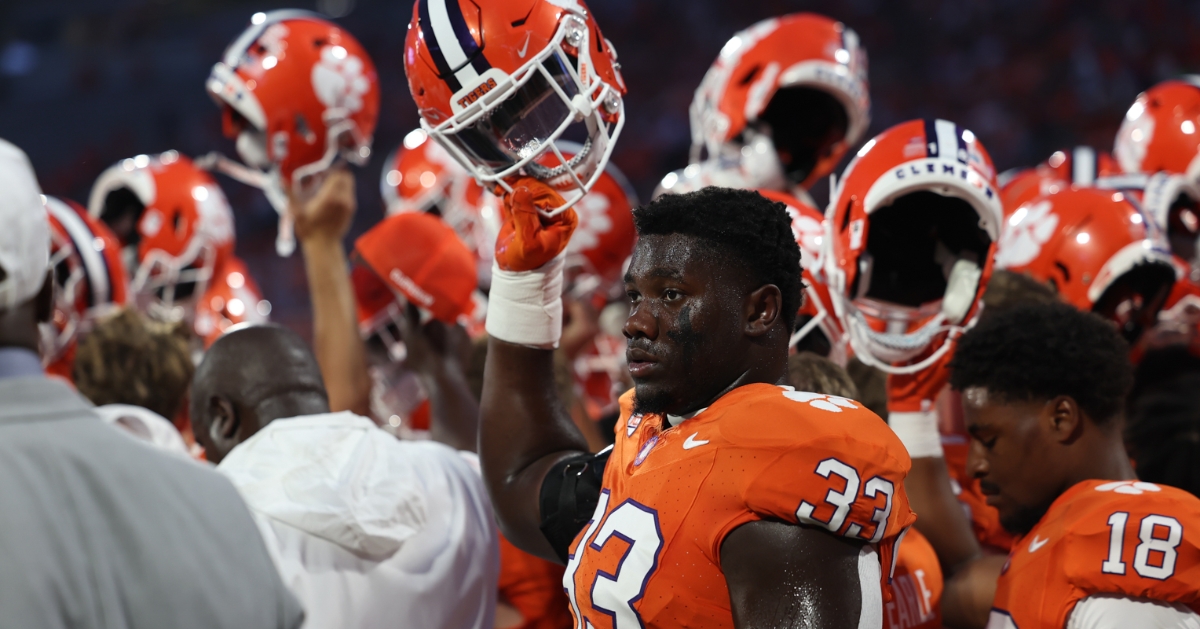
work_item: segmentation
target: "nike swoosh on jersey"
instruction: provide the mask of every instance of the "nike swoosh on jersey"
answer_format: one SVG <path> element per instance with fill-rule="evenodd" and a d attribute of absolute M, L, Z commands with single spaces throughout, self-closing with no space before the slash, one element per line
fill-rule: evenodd
<path fill-rule="evenodd" d="M 1036 535 L 1035 538 L 1030 542 L 1029 547 L 1029 552 L 1032 553 L 1038 550 L 1047 543 L 1048 543 L 1049 539 L 1039 539 Z"/>
<path fill-rule="evenodd" d="M 683 448 L 686 450 L 692 449 L 710 443 L 706 440 L 698 440 L 694 439 L 698 436 L 698 432 L 694 433 L 688 437 L 683 444 Z"/>

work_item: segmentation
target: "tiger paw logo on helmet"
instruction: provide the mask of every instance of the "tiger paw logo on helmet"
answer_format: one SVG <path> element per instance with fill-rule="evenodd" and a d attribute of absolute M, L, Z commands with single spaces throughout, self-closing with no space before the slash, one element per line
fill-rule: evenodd
<path fill-rule="evenodd" d="M 1052 203 L 1046 199 L 1037 203 L 1017 209 L 1013 215 L 1004 225 L 995 260 L 996 267 L 1007 268 L 1026 265 L 1037 258 L 1043 246 L 1054 235 L 1060 219 L 1052 210 Z"/>
<path fill-rule="evenodd" d="M 343 46 L 326 46 L 321 50 L 319 62 L 312 69 L 312 80 L 314 91 L 319 100 L 329 108 L 345 109 L 349 112 L 357 112 L 363 108 L 363 97 L 370 90 L 371 84 L 369 80 L 364 74 L 364 66 L 361 58 L 347 53 Z"/>

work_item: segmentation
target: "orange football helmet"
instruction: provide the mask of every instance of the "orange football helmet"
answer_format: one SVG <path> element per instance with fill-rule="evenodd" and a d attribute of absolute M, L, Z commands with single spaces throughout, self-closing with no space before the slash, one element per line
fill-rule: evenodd
<path fill-rule="evenodd" d="M 1036 198 L 1018 208 L 1006 218 L 996 257 L 996 267 L 1027 274 L 1035 279 L 1053 285 L 1063 300 L 1081 310 L 1095 312 L 1116 322 L 1129 342 L 1136 341 L 1143 331 L 1154 324 L 1176 280 L 1176 271 L 1167 245 L 1128 195 L 1124 192 L 1089 188 L 1069 188 L 1056 193 Z"/>
<path fill-rule="evenodd" d="M 374 63 L 360 43 L 345 30 L 315 14 L 291 9 L 254 14 L 250 26 L 231 43 L 221 60 L 213 66 L 206 88 L 222 110 L 224 133 L 235 140 L 244 166 L 214 155 L 205 162 L 248 184 L 262 189 L 282 219 L 277 247 L 281 255 L 289 255 L 294 245 L 286 211 L 289 189 L 310 191 L 339 158 L 361 166 L 368 160 L 379 111 L 379 87 Z"/>
<path fill-rule="evenodd" d="M 823 258 L 826 247 L 824 218 L 817 209 L 799 200 L 780 192 L 759 189 L 761 195 L 773 201 L 784 203 L 791 218 L 793 232 L 801 251 L 801 264 L 805 295 L 797 316 L 797 328 L 792 334 L 789 345 L 802 351 L 812 351 L 844 365 L 848 358 L 847 351 L 848 340 L 840 323 L 834 314 L 828 287 L 824 280 Z"/>
<path fill-rule="evenodd" d="M 417 0 L 405 45 L 405 64 L 410 90 L 420 112 L 422 127 L 441 144 L 477 179 L 511 190 L 507 180 L 525 173 L 564 192 L 565 205 L 546 211 L 547 216 L 562 212 L 583 197 L 603 172 L 625 121 L 623 98 L 625 87 L 612 45 L 604 37 L 582 0 L 533 0 L 532 5 L 505 0 Z M 562 155 L 559 139 L 581 140 L 584 149 L 569 159 Z M 538 158 L 547 153 L 553 155 L 552 165 Z"/>
<path fill-rule="evenodd" d="M 271 304 L 263 298 L 260 290 L 243 261 L 231 255 L 218 267 L 215 277 L 197 303 L 194 328 L 206 348 L 236 325 L 242 324 L 253 325 L 267 322 L 271 311 Z"/>
<path fill-rule="evenodd" d="M 1009 171 L 999 175 L 1001 201 L 1006 212 L 1011 212 L 1021 205 L 1036 197 L 1057 192 L 1073 185 L 1084 186 L 1121 187 L 1112 183 L 1112 179 L 1122 173 L 1112 155 L 1088 146 L 1077 146 L 1069 151 L 1063 150 L 1056 151 L 1045 161 L 1033 168 Z"/>
<path fill-rule="evenodd" d="M 108 224 L 129 249 L 134 249 L 131 291 L 138 307 L 152 317 L 167 320 L 187 319 L 194 315 L 194 299 L 204 293 L 212 279 L 214 270 L 233 252 L 234 228 L 232 212 L 223 192 L 209 173 L 196 167 L 192 161 L 172 150 L 154 156 L 141 155 L 121 161 L 103 172 L 94 185 L 89 198 L 89 213 Z"/>
<path fill-rule="evenodd" d="M 1115 139 L 1114 156 L 1125 173 L 1143 173 L 1150 174 L 1162 171 L 1183 174 L 1193 183 L 1200 183 L 1200 77 L 1191 76 L 1180 80 L 1171 80 L 1160 83 L 1140 94 L 1127 112 Z"/>
<path fill-rule="evenodd" d="M 891 374 L 914 373 L 934 364 L 951 349 L 953 339 L 974 324 L 991 271 L 993 254 L 1003 216 L 992 160 L 973 132 L 944 120 L 916 120 L 898 124 L 865 143 L 832 191 L 827 230 L 828 246 L 824 267 L 834 309 L 857 359 Z"/>
<path fill-rule="evenodd" d="M 77 338 L 91 327 L 96 320 L 126 303 L 128 281 L 118 239 L 102 222 L 90 216 L 83 208 L 71 201 L 45 196 L 44 203 L 48 213 L 51 232 L 51 264 L 56 285 L 53 319 L 40 325 L 42 358 L 48 372 L 70 380 Z"/>
<path fill-rule="evenodd" d="M 869 127 L 869 100 L 866 53 L 853 30 L 830 18 L 810 13 L 800 13 L 764 20 L 736 34 L 727 42 L 697 90 L 689 111 L 692 134 L 691 162 L 696 165 L 703 159 L 741 164 L 740 170 L 751 179 L 735 187 L 784 189 L 795 185 L 806 190 L 819 178 L 831 173 L 851 145 L 857 142 Z"/>

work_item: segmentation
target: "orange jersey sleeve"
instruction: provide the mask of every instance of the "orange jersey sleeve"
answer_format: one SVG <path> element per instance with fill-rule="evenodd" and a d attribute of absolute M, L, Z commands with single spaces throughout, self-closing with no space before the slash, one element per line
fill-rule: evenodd
<path fill-rule="evenodd" d="M 563 567 L 521 551 L 500 535 L 500 572 L 498 584 L 500 597 L 520 612 L 524 620 L 518 629 L 566 629 L 572 625 L 567 600 L 562 587 Z"/>
<path fill-rule="evenodd" d="M 1015 545 L 998 584 L 992 620 L 1000 627 L 1014 626 L 1024 629 L 1063 627 L 1076 603 L 1092 594 L 1115 594 L 1181 604 L 1200 611 L 1200 500 L 1181 490 L 1139 481 L 1082 481 L 1059 497 L 1035 528 Z"/>
<path fill-rule="evenodd" d="M 944 585 L 942 571 L 934 549 L 925 537 L 915 528 L 910 528 L 899 546 L 892 585 L 893 598 L 884 605 L 884 629 L 938 629 L 942 627 L 940 609 L 940 602 Z"/>
<path fill-rule="evenodd" d="M 564 580 L 576 625 L 607 629 L 625 626 L 711 628 L 733 627 L 727 584 L 720 569 L 720 546 L 727 535 L 741 524 L 767 518 L 814 525 L 873 544 L 879 551 L 885 583 L 890 574 L 896 537 L 914 521 L 902 484 L 910 464 L 906 451 L 880 418 L 850 400 L 794 391 L 773 385 L 755 384 L 737 388 L 700 413 L 672 428 L 664 424 L 662 416 L 633 414 L 631 392 L 621 399 L 622 413 L 595 515 L 573 543 Z"/>

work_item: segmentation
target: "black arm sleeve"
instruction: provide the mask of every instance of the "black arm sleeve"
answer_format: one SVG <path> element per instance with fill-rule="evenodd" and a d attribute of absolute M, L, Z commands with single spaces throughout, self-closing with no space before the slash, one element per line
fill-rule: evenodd
<path fill-rule="evenodd" d="M 542 485 L 540 494 L 541 530 L 562 562 L 567 563 L 570 544 L 591 518 L 598 502 L 604 470 L 611 452 L 611 446 L 599 453 L 574 456 L 560 461 L 549 471 Z"/>

